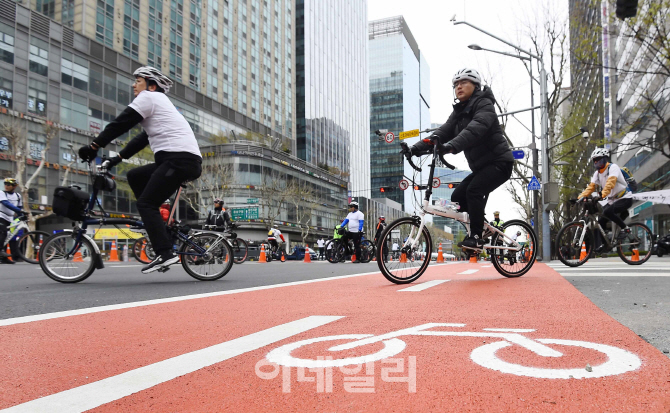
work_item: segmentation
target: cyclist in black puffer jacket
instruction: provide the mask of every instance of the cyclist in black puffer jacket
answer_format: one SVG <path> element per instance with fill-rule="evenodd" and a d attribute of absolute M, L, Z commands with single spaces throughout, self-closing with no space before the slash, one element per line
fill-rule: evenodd
<path fill-rule="evenodd" d="M 453 106 L 454 110 L 446 122 L 433 133 L 439 140 L 441 153 L 458 153 L 463 151 L 472 173 L 464 179 L 454 191 L 451 200 L 460 204 L 460 212 L 469 212 L 471 224 L 471 234 L 459 246 L 471 248 L 481 248 L 484 244 L 482 234 L 484 223 L 484 212 L 489 193 L 496 189 L 510 178 L 514 162 L 511 150 L 503 134 L 494 108 L 495 98 L 490 88 L 483 87 L 479 73 L 473 69 L 462 69 L 452 79 L 456 98 L 460 101 Z M 412 155 L 417 156 L 432 153 L 432 144 L 420 141 L 410 148 Z"/>

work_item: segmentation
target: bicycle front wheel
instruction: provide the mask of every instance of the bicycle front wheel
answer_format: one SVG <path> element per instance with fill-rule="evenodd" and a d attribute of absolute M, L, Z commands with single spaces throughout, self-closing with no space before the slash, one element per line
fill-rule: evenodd
<path fill-rule="evenodd" d="M 386 227 L 381 236 L 380 245 L 397 243 L 401 248 L 398 252 L 398 259 L 394 261 L 392 257 L 387 263 L 383 254 L 383 248 L 378 249 L 375 256 L 380 270 L 386 279 L 396 284 L 406 284 L 417 280 L 425 271 L 429 265 L 432 252 L 432 241 L 430 233 L 426 227 L 419 234 L 420 219 L 413 217 L 404 217 L 394 221 Z M 425 252 L 425 254 L 414 254 L 418 252 Z M 417 256 L 423 256 L 419 259 L 413 259 Z M 426 251 L 422 251 L 425 245 Z"/>
<path fill-rule="evenodd" d="M 235 238 L 237 239 L 232 240 L 231 245 L 233 251 L 234 261 L 235 264 L 240 264 L 246 261 L 248 254 L 248 245 L 246 241 L 240 238 Z"/>
<path fill-rule="evenodd" d="M 39 261 L 39 251 L 41 247 L 41 243 L 52 235 L 42 231 L 32 231 L 24 234 L 19 238 L 17 243 L 18 247 L 17 253 L 21 259 L 32 264 L 37 264 Z"/>
<path fill-rule="evenodd" d="M 201 233 L 191 236 L 188 241 L 183 243 L 180 249 L 181 262 L 184 269 L 190 276 L 202 281 L 210 281 L 217 280 L 226 275 L 230 270 L 233 264 L 234 257 L 232 248 L 222 235 L 206 233 Z"/>
<path fill-rule="evenodd" d="M 82 281 L 89 277 L 93 272 L 95 268 L 95 264 L 94 259 L 96 251 L 92 243 L 87 239 L 82 237 L 81 243 L 76 251 L 73 250 L 75 246 L 76 240 L 72 233 L 61 233 L 52 236 L 45 241 L 41 249 L 39 256 L 39 262 L 40 266 L 47 276 L 56 281 L 64 283 L 74 283 Z"/>
<path fill-rule="evenodd" d="M 491 240 L 491 244 L 503 247 L 512 248 L 514 239 L 523 247 L 518 250 L 514 249 L 494 249 L 491 255 L 491 261 L 495 269 L 502 275 L 509 278 L 519 277 L 528 272 L 535 262 L 538 247 L 537 243 L 537 239 L 533 229 L 529 224 L 521 220 L 511 220 L 504 223 L 503 227 L 503 232 L 505 236 L 495 233 Z"/>
<path fill-rule="evenodd" d="M 147 237 L 138 238 L 134 243 L 132 248 L 133 254 L 136 260 L 144 264 L 148 264 L 151 262 L 146 255 L 146 246 L 148 243 Z M 144 249 L 146 258 L 143 258 L 142 253 Z"/>
<path fill-rule="evenodd" d="M 333 263 L 337 263 L 338 261 L 337 254 L 337 250 L 339 247 L 339 243 L 335 240 L 331 240 L 326 243 L 326 251 L 325 255 L 328 262 Z"/>
<path fill-rule="evenodd" d="M 653 235 L 651 231 L 646 225 L 639 223 L 633 223 L 629 225 L 630 232 L 620 243 L 617 248 L 617 253 L 624 262 L 630 265 L 641 265 L 651 257 L 653 244 Z"/>
<path fill-rule="evenodd" d="M 583 222 L 575 221 L 564 225 L 558 233 L 556 238 L 556 242 L 555 246 L 557 255 L 560 261 L 567 266 L 572 267 L 576 267 L 581 265 L 588 261 L 590 255 L 594 248 L 594 237 L 592 231 L 585 227 Z"/>

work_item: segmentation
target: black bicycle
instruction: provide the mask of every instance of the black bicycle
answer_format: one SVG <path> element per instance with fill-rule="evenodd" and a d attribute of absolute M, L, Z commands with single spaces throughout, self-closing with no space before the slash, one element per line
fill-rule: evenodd
<path fill-rule="evenodd" d="M 325 245 L 326 250 L 325 255 L 327 260 L 332 263 L 344 262 L 348 256 L 354 255 L 355 248 L 352 240 L 346 237 L 329 240 Z M 357 257 L 361 263 L 365 263 L 370 262 L 375 255 L 376 249 L 374 243 L 367 239 L 363 238 L 360 243 L 361 253 L 361 257 Z"/>
<path fill-rule="evenodd" d="M 129 218 L 109 218 L 100 204 L 98 196 L 100 191 L 113 191 L 116 185 L 112 175 L 108 170 L 109 160 L 103 157 L 100 165 L 94 170 L 89 162 L 89 170 L 93 180 L 93 191 L 90 195 L 75 186 L 56 188 L 54 193 L 53 210 L 58 215 L 67 217 L 76 222 L 73 230 L 67 230 L 53 235 L 44 242 L 39 258 L 39 264 L 46 275 L 56 281 L 64 283 L 75 283 L 85 280 L 97 269 L 103 269 L 104 265 L 98 246 L 86 233 L 87 227 L 95 225 L 125 225 L 138 230 L 144 229 L 144 222 Z M 182 266 L 189 275 L 199 280 L 210 281 L 219 279 L 229 272 L 233 264 L 233 252 L 229 243 L 223 235 L 218 233 L 196 233 L 191 235 L 191 229 L 175 221 L 175 209 L 181 193 L 185 185 L 181 185 L 174 199 L 167 224 L 168 233 L 181 244 L 177 252 L 180 257 Z M 97 203 L 101 212 L 93 211 Z M 158 270 L 162 272 L 168 271 L 170 266 Z"/>
<path fill-rule="evenodd" d="M 602 214 L 602 209 L 597 202 L 587 197 L 580 200 L 570 199 L 571 204 L 579 208 L 577 219 L 564 225 L 557 234 L 555 246 L 559 260 L 564 264 L 571 267 L 576 267 L 585 263 L 594 251 L 602 253 L 609 252 L 615 247 L 620 258 L 629 265 L 641 265 L 651 257 L 654 241 L 653 233 L 646 225 L 639 223 L 632 223 L 628 225 L 630 232 L 622 239 L 618 239 L 619 228 L 616 224 L 612 223 L 613 228 L 609 237 L 597 220 L 597 215 Z M 599 231 L 602 244 L 598 246 L 596 244 L 595 231 Z"/>
<path fill-rule="evenodd" d="M 219 232 L 223 234 L 231 245 L 233 251 L 234 261 L 235 264 L 240 264 L 245 262 L 248 257 L 248 243 L 243 239 L 238 237 L 237 233 L 233 232 L 233 230 L 238 227 L 234 223 L 228 228 L 224 228 L 220 226 L 212 225 L 204 225 L 203 228 L 204 232 L 210 231 Z"/>

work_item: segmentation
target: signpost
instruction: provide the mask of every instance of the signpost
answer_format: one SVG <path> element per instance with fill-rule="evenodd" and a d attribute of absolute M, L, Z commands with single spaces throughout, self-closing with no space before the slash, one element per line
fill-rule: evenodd
<path fill-rule="evenodd" d="M 392 143 L 395 138 L 395 135 L 391 132 L 389 132 L 385 134 L 385 141 L 388 143 Z"/>
<path fill-rule="evenodd" d="M 247 198 L 247 204 L 257 204 L 259 203 L 259 199 L 257 198 Z"/>
<path fill-rule="evenodd" d="M 512 150 L 513 158 L 517 160 L 522 159 L 524 159 L 525 155 L 525 152 L 522 150 L 514 150 L 513 152 Z"/>
<path fill-rule="evenodd" d="M 415 130 L 400 132 L 399 137 L 400 140 L 402 140 L 413 137 L 416 137 L 420 135 L 420 131 L 419 129 L 415 129 Z"/>
<path fill-rule="evenodd" d="M 399 183 L 399 188 L 404 191 L 405 190 L 409 187 L 409 183 L 406 179 L 402 179 Z"/>
<path fill-rule="evenodd" d="M 539 190 L 541 189 L 541 185 L 538 180 L 537 177 L 533 176 L 529 183 L 527 187 L 528 190 Z"/>
<path fill-rule="evenodd" d="M 254 219 L 258 219 L 259 217 L 258 211 L 258 207 L 252 207 L 250 208 L 231 208 L 231 216 L 233 221 Z"/>

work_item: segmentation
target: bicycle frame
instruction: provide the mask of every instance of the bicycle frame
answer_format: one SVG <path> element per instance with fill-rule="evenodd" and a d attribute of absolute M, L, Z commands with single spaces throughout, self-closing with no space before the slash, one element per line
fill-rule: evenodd
<path fill-rule="evenodd" d="M 21 231 L 24 230 L 29 231 L 29 227 L 24 221 L 17 218 L 12 221 L 8 228 L 8 231 L 2 244 L 3 250 L 7 244 L 12 241 L 18 238 L 22 233 Z"/>
<path fill-rule="evenodd" d="M 605 244 L 606 249 L 609 251 L 616 246 L 614 241 L 619 229 L 618 225 L 614 222 L 612 222 L 612 234 L 610 239 L 608 237 L 597 219 L 594 218 L 594 214 L 590 213 L 586 208 L 583 208 L 583 212 L 576 222 L 582 223 L 584 229 L 589 229 L 593 231 L 598 230 L 600 233 Z M 579 243 L 574 245 L 582 245 L 587 231 L 581 231 L 581 234 L 579 238 Z M 577 232 L 573 238 L 573 242 L 577 242 L 576 236 Z"/>
<path fill-rule="evenodd" d="M 421 210 L 417 215 L 420 221 L 420 225 L 416 234 L 416 239 L 414 239 L 413 229 L 407 239 L 403 244 L 402 248 L 410 247 L 415 249 L 418 245 L 419 239 L 425 224 L 424 218 L 426 214 L 436 215 L 441 217 L 450 218 L 460 222 L 465 226 L 469 235 L 471 230 L 469 216 L 467 212 L 457 212 L 448 206 L 430 205 L 430 200 L 433 188 L 431 184 L 433 181 L 436 161 L 439 157 L 443 164 L 451 169 L 455 169 L 454 165 L 449 164 L 438 151 L 438 146 L 435 142 L 433 146 L 433 157 L 430 166 L 428 181 L 429 185 L 425 185 L 426 190 L 424 199 L 421 206 Z M 490 243 L 488 245 L 484 245 L 483 249 L 504 250 L 511 250 L 517 252 L 522 249 L 522 245 L 485 221 L 485 229 L 492 233 L 496 233 L 507 242 L 508 246 L 495 246 Z M 409 163 L 414 169 L 420 171 L 411 161 L 410 158 Z M 425 186 L 419 186 L 421 189 Z"/>

